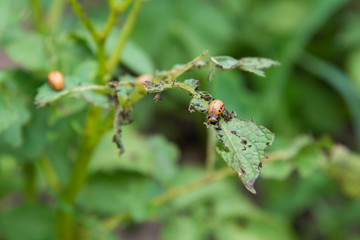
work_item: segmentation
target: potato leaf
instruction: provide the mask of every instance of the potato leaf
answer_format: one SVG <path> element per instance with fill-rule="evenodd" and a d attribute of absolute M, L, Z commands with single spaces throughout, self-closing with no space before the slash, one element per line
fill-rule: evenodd
<path fill-rule="evenodd" d="M 228 70 L 236 69 L 238 68 L 245 71 L 251 72 L 261 77 L 265 77 L 264 69 L 274 66 L 278 66 L 279 62 L 270 59 L 264 58 L 254 57 L 250 57 L 242 58 L 238 60 L 228 56 L 224 56 L 214 57 L 209 56 L 210 60 L 211 60 L 210 64 L 210 68 L 209 79 L 210 80 L 222 72 Z"/>
<path fill-rule="evenodd" d="M 85 82 L 79 81 L 75 78 L 70 76 L 65 76 L 65 86 L 63 90 L 59 91 L 54 90 L 50 87 L 48 83 L 44 83 L 38 90 L 38 92 L 35 98 L 35 103 L 38 107 L 42 107 L 52 102 L 57 100 L 62 97 L 72 94 L 82 92 L 93 90 L 107 90 L 110 88 L 107 86 L 97 85 Z M 94 95 L 90 95 L 86 94 L 85 100 L 89 99 L 89 98 Z M 90 99 L 91 101 L 95 101 L 99 98 L 92 98 L 94 99 Z M 103 100 L 102 98 L 101 101 Z"/>
<path fill-rule="evenodd" d="M 264 127 L 262 126 L 258 126 L 251 120 L 246 122 L 237 118 L 233 113 L 229 121 L 220 120 L 219 124 L 220 128 L 215 128 L 217 132 L 217 139 L 221 141 L 226 149 L 223 150 L 217 149 L 217 151 L 229 166 L 231 166 L 234 171 L 236 171 L 245 186 L 250 192 L 255 193 L 254 184 L 260 173 L 260 169 L 262 165 L 262 160 L 265 156 L 264 151 L 267 147 L 270 147 L 274 139 L 274 134 Z"/>

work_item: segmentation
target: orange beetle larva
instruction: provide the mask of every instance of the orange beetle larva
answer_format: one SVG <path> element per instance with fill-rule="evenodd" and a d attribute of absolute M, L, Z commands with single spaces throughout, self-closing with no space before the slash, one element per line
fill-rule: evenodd
<path fill-rule="evenodd" d="M 224 104 L 221 100 L 215 99 L 210 104 L 208 110 L 208 121 L 210 124 L 214 124 L 218 121 L 220 116 L 225 109 Z"/>
<path fill-rule="evenodd" d="M 59 91 L 63 89 L 65 84 L 65 81 L 63 75 L 58 71 L 53 71 L 48 74 L 48 80 L 47 80 L 49 85 L 55 90 Z"/>
<path fill-rule="evenodd" d="M 147 82 L 152 82 L 153 80 L 153 76 L 149 74 L 145 74 L 138 76 L 135 81 L 138 84 L 140 84 L 144 86 L 147 86 Z"/>

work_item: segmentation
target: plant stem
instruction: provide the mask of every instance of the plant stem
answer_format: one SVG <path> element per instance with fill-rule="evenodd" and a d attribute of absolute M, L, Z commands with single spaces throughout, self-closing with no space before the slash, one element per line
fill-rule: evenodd
<path fill-rule="evenodd" d="M 32 202 L 34 202 L 35 198 L 35 194 L 36 190 L 35 185 L 36 169 L 34 163 L 32 162 L 28 162 L 24 164 L 24 168 L 25 182 L 25 190 L 26 200 L 31 203 Z"/>
<path fill-rule="evenodd" d="M 196 181 L 186 184 L 182 186 L 176 187 L 169 190 L 163 194 L 155 198 L 149 203 L 154 206 L 158 206 L 188 192 L 192 191 L 202 186 L 221 179 L 228 176 L 235 173 L 234 172 L 231 168 L 225 168 L 220 170 L 219 170 L 209 174 L 202 178 Z"/>
<path fill-rule="evenodd" d="M 120 60 L 120 56 L 123 49 L 128 38 L 135 23 L 136 18 L 142 4 L 143 0 L 135 0 L 134 6 L 133 6 L 129 15 L 124 25 L 120 36 L 116 45 L 115 49 L 110 57 L 108 61 L 107 67 L 109 75 L 110 74 L 112 74 L 117 64 Z"/>
<path fill-rule="evenodd" d="M 43 31 L 42 18 L 42 13 L 41 6 L 39 0 L 30 0 L 31 9 L 32 11 L 33 23 L 35 28 L 38 32 L 42 32 Z"/>
<path fill-rule="evenodd" d="M 75 13 L 89 32 L 95 41 L 98 42 L 99 40 L 99 35 L 89 20 L 82 8 L 80 4 L 75 0 L 68 0 Z"/>
<path fill-rule="evenodd" d="M 48 18 L 47 25 L 47 29 L 51 32 L 55 32 L 57 28 L 63 12 L 65 0 L 53 0 L 52 1 L 49 12 L 48 13 L 47 20 Z"/>
<path fill-rule="evenodd" d="M 39 164 L 49 185 L 52 190 L 56 192 L 60 192 L 61 187 L 60 186 L 57 175 L 48 159 L 44 156 L 39 159 Z"/>
<path fill-rule="evenodd" d="M 98 46 L 97 53 L 98 71 L 98 82 L 99 84 L 104 83 L 104 78 L 106 74 L 106 61 L 105 44 L 105 39 L 101 39 L 98 41 L 97 48 Z"/>
<path fill-rule="evenodd" d="M 119 14 L 123 12 L 128 6 L 132 1 L 133 0 L 126 0 L 117 5 L 115 5 L 113 1 L 109 1 L 110 13 L 107 20 L 104 28 L 100 36 L 101 36 L 102 39 L 106 39 L 116 20 Z"/>
<path fill-rule="evenodd" d="M 89 163 L 91 158 L 92 152 L 94 148 L 102 136 L 109 127 L 111 123 L 111 118 L 107 118 L 104 122 L 100 122 L 101 118 L 101 109 L 91 106 L 88 113 L 86 127 L 83 135 L 81 144 L 78 151 L 78 155 L 73 167 L 70 179 L 65 190 L 61 196 L 60 205 L 63 207 L 60 207 L 57 213 L 57 240 L 71 240 L 73 236 L 73 206 L 77 196 L 85 183 L 87 175 Z"/>

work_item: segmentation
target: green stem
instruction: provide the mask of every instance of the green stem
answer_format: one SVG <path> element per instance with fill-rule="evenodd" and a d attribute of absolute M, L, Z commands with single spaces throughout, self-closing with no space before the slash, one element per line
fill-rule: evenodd
<path fill-rule="evenodd" d="M 95 41 L 95 42 L 99 42 L 99 35 L 89 20 L 82 8 L 80 4 L 75 0 L 68 0 L 68 1 L 70 4 L 75 13 L 89 32 Z"/>
<path fill-rule="evenodd" d="M 230 175 L 234 174 L 234 171 L 230 168 L 226 168 L 222 169 L 207 175 L 204 177 L 196 181 L 186 184 L 182 186 L 176 187 L 169 190 L 163 194 L 153 199 L 150 203 L 150 204 L 154 206 L 158 206 L 163 204 L 179 196 L 194 190 L 210 183 L 221 179 Z"/>
<path fill-rule="evenodd" d="M 60 192 L 61 187 L 59 182 L 58 179 L 57 175 L 48 159 L 44 156 L 39 159 L 39 164 L 49 185 L 52 190 L 56 192 Z"/>
<path fill-rule="evenodd" d="M 50 32 L 54 32 L 56 31 L 64 9 L 65 1 L 63 0 L 53 0 L 51 4 L 50 9 L 48 13 L 47 20 L 48 18 L 47 24 L 47 28 Z"/>
<path fill-rule="evenodd" d="M 32 162 L 28 162 L 24 164 L 25 185 L 25 192 L 26 198 L 28 202 L 34 202 L 35 198 L 35 194 L 36 190 L 35 185 L 36 171 L 35 164 Z"/>
<path fill-rule="evenodd" d="M 100 39 L 97 45 L 98 47 L 97 61 L 98 63 L 98 82 L 99 84 L 103 83 L 105 78 L 106 72 L 106 58 L 105 47 L 105 43 L 104 39 Z"/>
<path fill-rule="evenodd" d="M 39 0 L 30 0 L 31 10 L 32 11 L 33 23 L 35 28 L 38 32 L 42 32 L 43 31 L 42 18 L 42 11 L 41 6 Z"/>
<path fill-rule="evenodd" d="M 135 0 L 134 6 L 133 6 L 125 24 L 124 25 L 122 32 L 119 38 L 116 46 L 115 49 L 110 57 L 110 58 L 107 65 L 109 75 L 110 74 L 112 74 L 117 64 L 120 60 L 121 56 L 120 56 L 123 49 L 128 38 L 135 23 L 136 18 L 142 4 L 143 0 Z"/>
<path fill-rule="evenodd" d="M 77 158 L 74 164 L 69 182 L 61 197 L 59 207 L 57 214 L 57 240 L 71 240 L 73 237 L 73 206 L 78 194 L 84 185 L 86 180 L 90 159 L 94 148 L 102 136 L 111 124 L 111 119 L 109 116 L 105 121 L 101 122 L 101 109 L 91 106 L 88 113 L 86 127 L 82 138 L 82 142 L 79 148 Z"/>
<path fill-rule="evenodd" d="M 112 28 L 119 14 L 126 10 L 126 9 L 132 1 L 133 0 L 126 0 L 116 5 L 115 5 L 113 1 L 109 1 L 110 13 L 107 20 L 104 28 L 101 34 L 101 38 L 104 39 L 106 39 Z"/>

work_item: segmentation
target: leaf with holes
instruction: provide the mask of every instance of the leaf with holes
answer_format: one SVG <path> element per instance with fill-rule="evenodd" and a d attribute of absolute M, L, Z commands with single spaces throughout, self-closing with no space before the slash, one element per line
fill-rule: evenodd
<path fill-rule="evenodd" d="M 210 64 L 210 68 L 209 79 L 210 80 L 216 76 L 224 71 L 238 68 L 255 74 L 262 77 L 266 77 L 263 69 L 269 68 L 273 66 L 278 66 L 279 62 L 270 59 L 264 58 L 254 57 L 250 57 L 242 58 L 238 60 L 234 58 L 228 56 L 224 56 L 214 57 L 209 56 L 210 60 L 211 60 Z"/>
<path fill-rule="evenodd" d="M 197 93 L 191 100 L 188 108 L 190 112 L 194 112 L 194 110 L 196 110 L 200 112 L 207 113 L 209 101 L 210 101 L 213 99 L 211 95 L 207 93 L 202 91 L 198 91 L 199 81 L 195 79 L 188 79 L 184 81 L 183 84 L 188 87 L 195 91 Z"/>
<path fill-rule="evenodd" d="M 260 169 L 262 164 L 262 160 L 265 156 L 264 151 L 267 147 L 270 147 L 274 139 L 274 134 L 264 127 L 262 126 L 258 126 L 251 120 L 246 122 L 235 117 L 232 115 L 230 120 L 226 122 L 225 120 L 220 120 L 219 124 L 220 128 L 217 129 L 217 137 L 223 144 L 225 148 L 224 150 L 217 149 L 217 151 L 229 166 L 231 166 L 237 173 L 247 189 L 251 192 L 255 194 L 254 184 L 260 174 Z"/>

